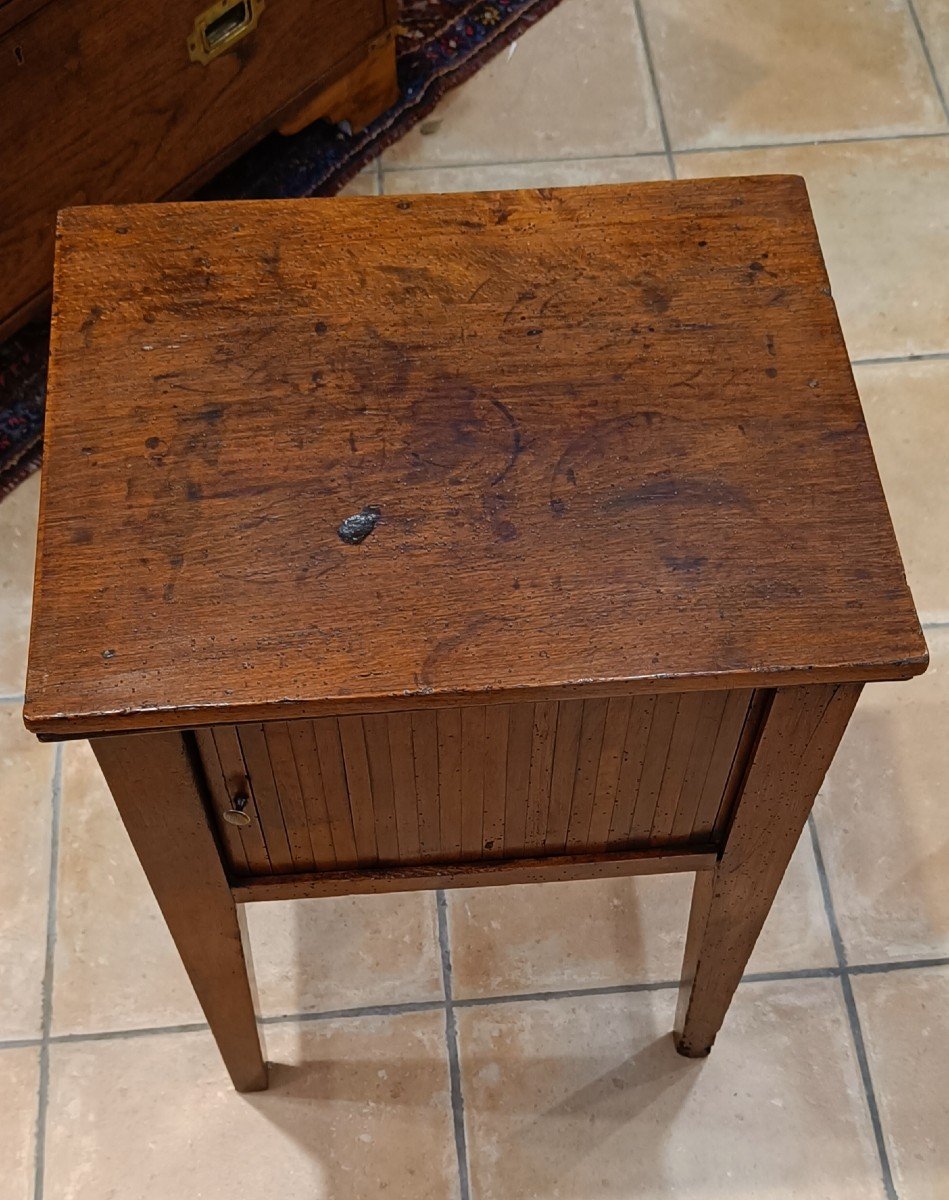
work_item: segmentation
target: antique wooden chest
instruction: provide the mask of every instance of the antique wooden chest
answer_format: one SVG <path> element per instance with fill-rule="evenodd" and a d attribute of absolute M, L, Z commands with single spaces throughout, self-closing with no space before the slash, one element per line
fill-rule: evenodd
<path fill-rule="evenodd" d="M 209 7 L 201 0 L 145 0 L 134 5 L 120 0 L 0 0 L 0 339 L 47 303 L 52 270 L 56 210 L 71 205 L 153 200 L 187 194 L 278 124 L 292 127 L 321 115 L 364 123 L 394 100 L 396 94 L 393 28 L 397 0 L 218 0 Z"/>

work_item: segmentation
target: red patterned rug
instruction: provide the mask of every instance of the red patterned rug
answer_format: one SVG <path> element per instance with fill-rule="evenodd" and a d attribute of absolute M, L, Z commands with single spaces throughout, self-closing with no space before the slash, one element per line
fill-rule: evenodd
<path fill-rule="evenodd" d="M 202 199 L 286 198 L 334 194 L 367 163 L 429 113 L 445 92 L 458 85 L 549 11 L 560 0 L 403 0 L 403 14 L 397 48 L 400 100 L 360 134 L 349 136 L 336 127 L 320 122 L 290 138 L 271 135 L 197 194 Z M 0 498 L 41 465 L 48 321 L 36 321 L 0 346 Z"/>

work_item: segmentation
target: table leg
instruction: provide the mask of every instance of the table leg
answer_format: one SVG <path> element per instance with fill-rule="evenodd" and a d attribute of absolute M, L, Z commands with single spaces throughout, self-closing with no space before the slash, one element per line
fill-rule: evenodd
<path fill-rule="evenodd" d="M 708 1053 L 720 1028 L 819 789 L 861 691 L 859 684 L 793 686 L 775 691 L 749 765 L 716 868 L 696 875 L 675 1026 L 676 1047 L 683 1054 L 694 1058 Z"/>
<path fill-rule="evenodd" d="M 196 992 L 235 1088 L 243 1093 L 267 1088 L 267 1072 L 262 1056 L 239 918 L 206 813 L 186 738 L 177 732 L 99 737 L 90 742 Z"/>

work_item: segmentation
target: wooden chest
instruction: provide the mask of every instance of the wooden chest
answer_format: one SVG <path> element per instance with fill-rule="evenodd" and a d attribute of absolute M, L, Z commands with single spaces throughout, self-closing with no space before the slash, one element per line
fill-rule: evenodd
<path fill-rule="evenodd" d="M 764 178 L 458 196 L 83 209 L 61 215 L 37 577 L 26 701 L 26 723 L 43 738 L 89 736 L 239 1087 L 266 1086 L 240 952 L 235 903 L 307 896 L 675 870 L 697 871 L 677 1040 L 684 1054 L 707 1053 L 863 683 L 919 674 L 928 658 L 884 502 L 802 181 Z"/>
<path fill-rule="evenodd" d="M 188 193 L 282 121 L 289 123 L 302 106 L 311 120 L 325 111 L 338 119 L 351 113 L 337 111 L 341 79 L 361 80 L 369 69 L 377 82 L 370 101 L 379 112 L 395 99 L 394 45 L 390 34 L 397 0 L 221 0 L 211 5 L 195 0 L 0 0 L 0 338 L 11 332 L 47 301 L 52 272 L 54 223 L 57 210 L 71 205 L 154 200 Z M 376 114 L 351 94 L 353 118 L 364 120 Z M 389 83 L 378 87 L 380 73 Z"/>

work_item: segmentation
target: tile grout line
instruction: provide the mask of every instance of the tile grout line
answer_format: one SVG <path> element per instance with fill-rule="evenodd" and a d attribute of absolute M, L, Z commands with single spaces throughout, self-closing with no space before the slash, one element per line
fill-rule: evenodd
<path fill-rule="evenodd" d="M 660 92 L 658 78 L 653 59 L 640 0 L 634 0 L 634 4 L 636 19 L 658 118 L 667 166 L 672 180 L 677 179 L 677 172 Z"/>
<path fill-rule="evenodd" d="M 636 158 L 662 157 L 666 154 L 664 148 L 651 150 L 629 151 L 622 153 L 571 155 L 561 157 L 474 161 L 467 161 L 409 164 L 379 165 L 379 175 L 442 170 L 473 169 L 514 166 L 567 164 L 579 162 L 602 162 Z M 894 141 L 949 138 L 949 131 L 907 132 L 900 134 L 869 134 L 832 138 L 793 140 L 769 143 L 751 143 L 740 145 L 670 148 L 671 155 L 715 154 L 825 146 Z"/>
<path fill-rule="evenodd" d="M 297 1022 L 314 1022 L 330 1020 L 359 1018 L 377 1016 L 399 1016 L 413 1013 L 437 1011 L 446 1008 L 444 999 L 429 1001 L 409 1001 L 342 1009 L 305 1012 L 297 1012 L 259 1017 L 258 1025 L 270 1025 Z M 196 1028 L 208 1028 L 205 1022 Z M 143 1029 L 142 1033 L 149 1032 Z"/>
<path fill-rule="evenodd" d="M 907 962 L 895 962 L 874 963 L 848 966 L 847 973 L 851 975 L 884 974 L 907 969 Z M 913 967 L 924 968 L 939 968 L 949 966 L 949 956 L 942 956 L 925 959 L 910 960 Z"/>
<path fill-rule="evenodd" d="M 854 134 L 817 138 L 790 139 L 786 141 L 749 143 L 720 146 L 696 146 L 676 148 L 673 153 L 688 155 L 699 154 L 732 153 L 744 151 L 765 151 L 775 149 L 828 146 L 910 140 L 939 139 L 949 137 L 949 130 L 935 130 L 931 131 L 905 131 L 901 133 L 869 134 Z"/>
<path fill-rule="evenodd" d="M 574 988 L 451 999 L 452 1008 L 465 1009 L 615 995 L 630 995 L 655 991 L 674 990 L 681 986 L 678 979 Z M 413 1013 L 438 1011 L 446 1008 L 446 1000 L 426 1000 L 328 1010 L 291 1012 L 258 1017 L 258 1023 L 265 1026 L 294 1023 L 306 1023 L 383 1016 L 396 1017 Z M 97 1031 L 50 1034 L 46 1041 L 51 1045 L 98 1042 L 209 1031 L 207 1021 Z M 836 978 L 843 973 L 838 965 L 747 973 L 740 981 L 745 984 Z M 849 975 L 879 974 L 921 969 L 938 969 L 949 965 L 949 956 L 932 958 L 851 965 L 844 968 Z M 34 1047 L 44 1044 L 41 1037 L 0 1039 L 0 1050 Z"/>
<path fill-rule="evenodd" d="M 0 696 L 0 703 L 7 704 L 21 704 L 24 700 L 24 695 L 21 693 L 15 693 L 13 694 Z"/>
<path fill-rule="evenodd" d="M 892 1174 L 877 1101 L 858 1012 L 856 1006 L 845 949 L 836 914 L 813 812 L 808 816 L 808 824 L 826 915 L 840 970 L 839 976 L 843 998 L 862 1082 L 869 1115 L 877 1150 L 884 1188 L 888 1200 L 899 1200 Z"/>
<path fill-rule="evenodd" d="M 135 1027 L 118 1030 L 105 1030 L 52 1035 L 48 1039 L 48 1045 L 58 1045 L 79 1044 L 103 1041 L 132 1040 L 153 1034 L 170 1035 L 192 1032 L 205 1032 L 210 1029 L 206 1021 L 153 1027 Z"/>
<path fill-rule="evenodd" d="M 915 354 L 871 357 L 851 360 L 851 366 L 863 366 L 897 364 L 934 361 L 940 361 L 949 359 L 949 351 L 934 351 Z"/>
<path fill-rule="evenodd" d="M 453 996 L 451 961 L 446 898 L 444 889 L 437 889 L 436 894 L 437 927 L 445 1000 L 446 1044 L 448 1057 L 453 1125 L 458 1169 L 460 1200 L 470 1200 L 470 1186 L 464 1113 L 464 1103 Z"/>
<path fill-rule="evenodd" d="M 949 118 L 949 104 L 945 95 L 927 41 L 923 27 L 916 10 L 914 0 L 906 0 L 907 6 L 918 36 L 923 53 L 926 60 L 934 87 L 946 117 Z"/>
<path fill-rule="evenodd" d="M 46 1136 L 49 1090 L 49 1051 L 52 1009 L 52 1000 L 56 931 L 56 906 L 57 900 L 63 748 L 61 743 L 55 747 L 51 790 L 50 861 L 50 872 L 48 884 L 45 963 L 42 987 L 42 1028 L 40 1044 L 39 1076 L 34 1154 L 34 1200 L 43 1200 L 44 1189 Z"/>

